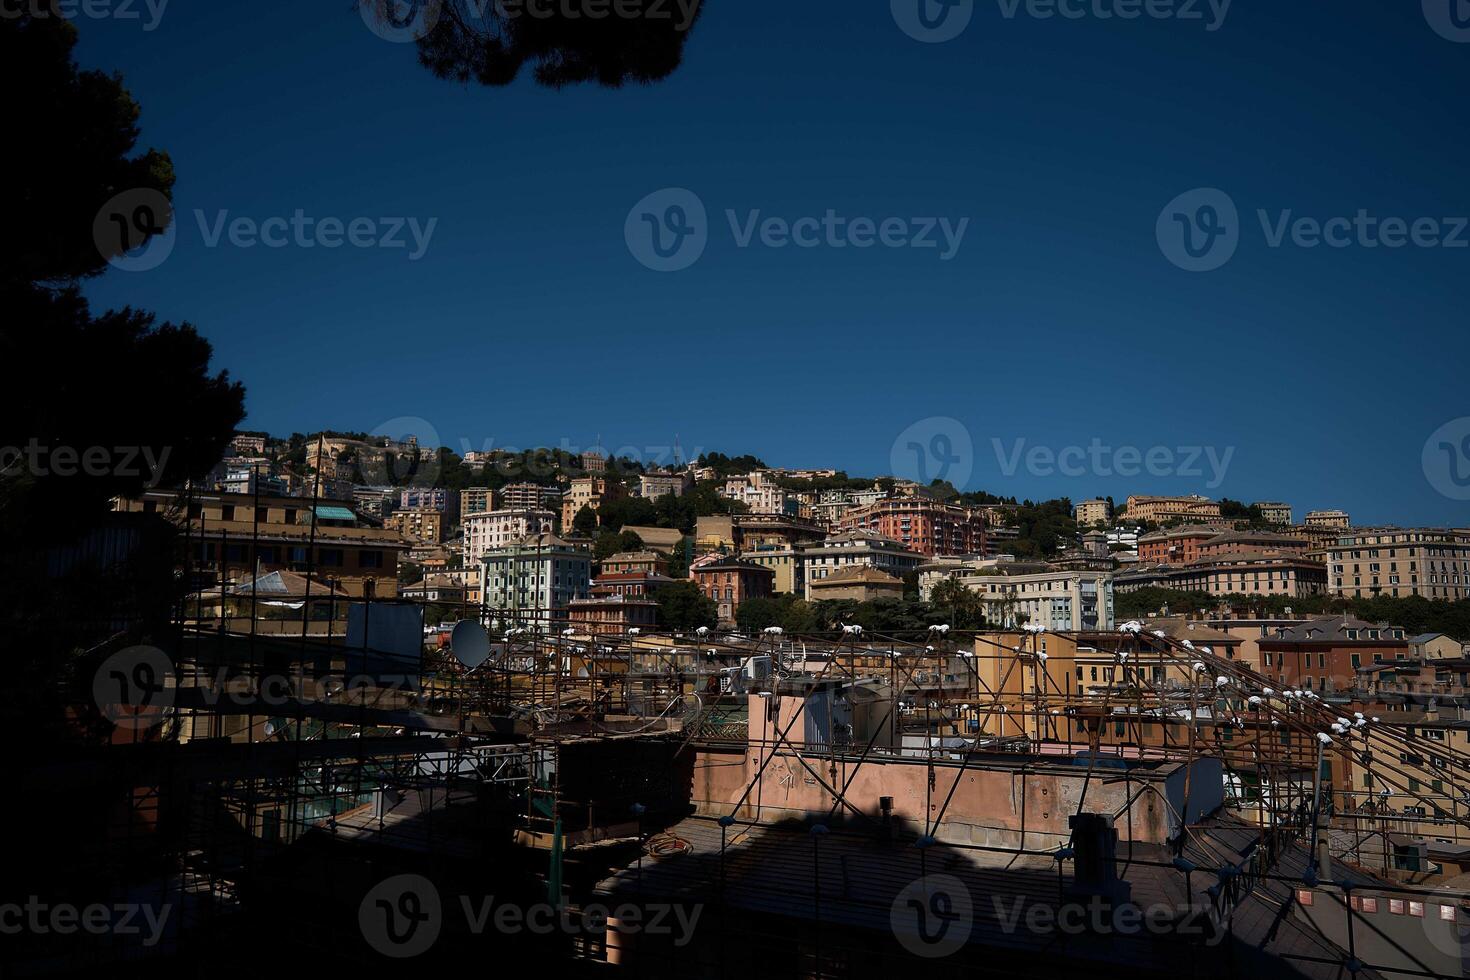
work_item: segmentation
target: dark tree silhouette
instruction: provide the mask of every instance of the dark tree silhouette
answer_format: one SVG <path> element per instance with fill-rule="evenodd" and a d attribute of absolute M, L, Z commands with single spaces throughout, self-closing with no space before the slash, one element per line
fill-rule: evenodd
<path fill-rule="evenodd" d="M 628 83 L 650 84 L 668 77 L 681 63 L 684 44 L 703 7 L 700 0 L 416 0 L 411 6 L 430 28 L 418 41 L 419 61 L 439 78 L 497 86 L 508 85 L 529 65 L 537 83 L 555 88 L 589 82 L 616 88 Z M 368 4 L 381 5 L 384 0 L 360 0 Z"/>
<path fill-rule="evenodd" d="M 76 27 L 59 17 L 0 18 L 0 75 L 19 96 L 7 117 L 10 140 L 27 152 L 3 155 L 4 176 L 21 232 L 5 238 L 0 274 L 0 362 L 13 367 L 0 399 L 0 543 L 64 542 L 68 531 L 85 529 L 113 496 L 135 493 L 149 485 L 171 485 L 202 476 L 216 463 L 243 413 L 243 389 L 223 372 L 210 375 L 211 346 L 189 325 L 155 324 L 152 314 L 128 309 L 94 315 L 75 284 L 106 269 L 114 250 L 94 234 L 99 216 L 119 193 L 146 192 L 166 201 L 174 180 L 168 156 L 155 150 L 136 155 L 138 109 L 118 76 L 79 69 L 72 56 Z M 150 227 L 162 232 L 170 216 L 166 209 L 153 212 Z"/>
<path fill-rule="evenodd" d="M 116 74 L 80 70 L 71 55 L 78 35 L 72 23 L 57 17 L 0 17 L 0 80 L 9 94 L 5 125 L 12 152 L 0 154 L 0 170 L 14 233 L 0 239 L 0 279 L 4 284 L 71 281 L 103 272 L 109 256 L 101 253 L 93 235 L 94 222 L 104 204 L 122 191 L 149 191 L 169 195 L 175 179 L 168 155 L 152 149 L 136 154 L 139 109 Z M 167 228 L 171 214 L 153 215 L 156 230 Z"/>

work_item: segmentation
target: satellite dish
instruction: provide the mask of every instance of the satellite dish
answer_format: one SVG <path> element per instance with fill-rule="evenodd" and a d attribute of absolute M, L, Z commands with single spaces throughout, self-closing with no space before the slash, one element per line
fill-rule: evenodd
<path fill-rule="evenodd" d="M 489 656 L 489 637 L 484 627 L 474 620 L 461 620 L 453 627 L 450 638 L 451 649 L 457 660 L 468 669 L 472 670 L 483 664 Z"/>

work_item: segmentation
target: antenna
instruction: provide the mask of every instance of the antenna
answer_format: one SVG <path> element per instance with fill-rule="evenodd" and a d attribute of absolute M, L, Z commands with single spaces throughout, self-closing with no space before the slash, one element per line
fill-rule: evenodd
<path fill-rule="evenodd" d="M 451 649 L 457 660 L 469 670 L 473 670 L 483 664 L 489 656 L 489 640 L 487 632 L 481 624 L 474 620 L 460 620 L 452 629 L 450 639 Z"/>

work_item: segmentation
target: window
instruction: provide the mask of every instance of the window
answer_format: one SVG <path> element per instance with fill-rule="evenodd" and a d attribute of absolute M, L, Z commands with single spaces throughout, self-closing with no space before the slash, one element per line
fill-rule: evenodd
<path fill-rule="evenodd" d="M 381 568 L 383 564 L 383 553 L 378 550 L 364 550 L 359 552 L 359 567 L 364 568 Z"/>
<path fill-rule="evenodd" d="M 1300 905 L 1309 907 L 1313 905 L 1314 895 L 1312 891 L 1305 889 L 1298 889 L 1296 892 L 1297 901 Z"/>
<path fill-rule="evenodd" d="M 1397 915 L 1401 915 L 1405 914 L 1405 902 L 1400 899 L 1389 899 L 1389 910 L 1391 914 Z"/>
<path fill-rule="evenodd" d="M 1440 905 L 1438 916 L 1441 921 L 1456 921 L 1455 907 L 1451 905 Z"/>
<path fill-rule="evenodd" d="M 1410 900 L 1408 904 L 1409 915 L 1414 917 L 1423 918 L 1425 913 L 1425 907 L 1423 901 L 1416 901 Z"/>

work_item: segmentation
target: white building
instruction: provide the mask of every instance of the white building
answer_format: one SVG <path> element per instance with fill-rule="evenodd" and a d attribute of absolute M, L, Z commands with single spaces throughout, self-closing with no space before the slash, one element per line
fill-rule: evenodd
<path fill-rule="evenodd" d="M 993 573 L 964 576 L 959 581 L 977 592 L 988 605 L 987 618 L 1006 627 L 1014 627 L 1026 623 L 1042 625 L 1053 631 L 1110 630 L 1114 628 L 1113 597 L 1113 572 L 1104 571 L 1062 570 L 1048 568 L 1040 563 L 1018 562 L 1011 565 L 1001 564 L 994 567 Z"/>
<path fill-rule="evenodd" d="M 811 599 L 811 584 L 832 574 L 839 569 L 861 565 L 873 567 L 900 579 L 927 561 L 923 554 L 910 550 L 897 541 L 873 533 L 858 531 L 846 531 L 802 547 L 800 552 L 804 598 Z"/>
<path fill-rule="evenodd" d="M 548 532 L 529 535 L 509 544 L 491 549 L 485 553 L 482 563 L 483 618 L 498 621 L 503 625 L 546 628 L 565 620 L 572 600 L 589 596 L 591 564 L 591 553 Z"/>
<path fill-rule="evenodd" d="M 530 508 L 513 508 L 465 515 L 462 523 L 464 547 L 463 556 L 465 566 L 478 564 L 488 550 L 513 543 L 531 534 L 549 533 L 554 530 L 557 515 L 551 510 Z"/>

